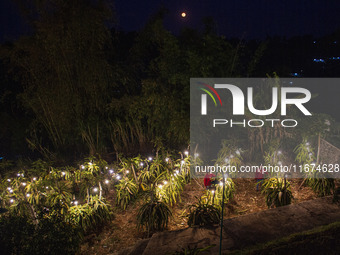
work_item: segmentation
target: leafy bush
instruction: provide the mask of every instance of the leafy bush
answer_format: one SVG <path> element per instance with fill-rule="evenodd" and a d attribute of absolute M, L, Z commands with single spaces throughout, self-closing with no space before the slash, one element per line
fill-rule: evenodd
<path fill-rule="evenodd" d="M 207 225 L 216 224 L 220 221 L 221 213 L 218 207 L 214 205 L 209 203 L 208 201 L 204 203 L 202 199 L 200 199 L 197 204 L 191 205 L 189 208 L 188 220 L 187 222 L 190 227 L 193 226 L 203 226 Z"/>
<path fill-rule="evenodd" d="M 1 254 L 3 255 L 12 254 L 29 255 L 33 254 L 38 255 L 52 254 L 50 255 L 71 254 L 75 254 L 78 252 L 81 239 L 78 228 L 71 224 L 65 222 L 60 218 L 42 219 L 37 226 L 34 224 L 27 218 L 19 216 L 0 217 L 0 240 Z"/>
<path fill-rule="evenodd" d="M 120 206 L 125 210 L 131 200 L 137 195 L 138 191 L 138 187 L 134 180 L 133 179 L 131 180 L 126 177 L 125 177 L 115 186 L 117 193 L 117 199 L 116 203 Z"/>
<path fill-rule="evenodd" d="M 334 179 L 328 178 L 309 178 L 307 183 L 317 195 L 321 197 L 324 196 L 330 195 L 332 194 L 332 190 L 334 190 L 335 186 Z"/>
<path fill-rule="evenodd" d="M 172 217 L 172 213 L 169 207 L 166 203 L 159 201 L 147 201 L 139 210 L 137 216 L 137 225 L 138 229 L 143 228 L 147 231 L 149 236 L 150 232 L 163 230 L 167 227 L 169 219 Z"/>
<path fill-rule="evenodd" d="M 266 197 L 266 203 L 269 208 L 273 205 L 276 207 L 282 206 L 290 204 L 293 197 L 293 196 L 290 189 L 290 183 L 281 178 L 269 178 L 271 179 L 266 179 L 263 183 L 262 189 L 262 193 L 264 193 Z"/>

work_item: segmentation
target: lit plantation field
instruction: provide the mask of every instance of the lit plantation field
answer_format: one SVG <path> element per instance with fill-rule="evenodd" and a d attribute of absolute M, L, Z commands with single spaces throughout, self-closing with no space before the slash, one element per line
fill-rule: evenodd
<path fill-rule="evenodd" d="M 115 208 L 115 218 L 106 226 L 102 230 L 102 232 L 97 235 L 86 236 L 86 242 L 81 246 L 82 253 L 87 255 L 98 254 L 111 254 L 125 249 L 134 245 L 137 241 L 147 237 L 145 232 L 141 232 L 137 230 L 137 223 L 136 218 L 138 211 L 138 207 L 141 201 L 137 201 L 129 206 L 126 211 Z M 254 179 L 234 179 L 236 189 L 234 198 L 226 204 L 224 218 L 236 217 L 240 215 L 248 214 L 268 209 L 265 200 L 265 195 L 256 191 L 256 183 Z M 181 201 L 172 207 L 173 217 L 170 221 L 167 230 L 171 231 L 186 228 L 188 227 L 187 222 L 188 207 L 197 201 L 199 197 L 203 194 L 205 189 L 203 184 L 203 180 L 192 180 L 191 183 L 186 185 L 181 196 Z M 294 198 L 291 203 L 297 203 L 317 198 L 317 197 L 310 187 L 304 185 L 299 189 L 303 179 L 290 179 L 291 187 Z M 110 202 L 114 204 L 114 190 L 110 194 Z"/>

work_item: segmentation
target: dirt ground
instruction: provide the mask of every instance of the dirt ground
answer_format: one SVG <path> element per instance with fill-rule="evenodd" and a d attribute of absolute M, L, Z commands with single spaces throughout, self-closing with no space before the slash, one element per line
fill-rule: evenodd
<path fill-rule="evenodd" d="M 114 254 L 121 250 L 134 245 L 140 239 L 146 238 L 146 234 L 138 231 L 136 223 L 136 217 L 140 202 L 136 202 L 130 205 L 126 211 L 116 208 L 112 199 L 112 204 L 115 209 L 115 217 L 113 221 L 103 228 L 100 234 L 86 237 L 86 241 L 81 248 L 81 254 L 89 255 L 102 254 Z M 265 203 L 265 199 L 264 195 L 256 191 L 255 186 L 256 184 L 254 179 L 234 179 L 236 190 L 234 198 L 227 204 L 225 212 L 225 218 L 235 217 L 241 215 L 248 214 L 268 209 Z M 172 209 L 173 213 L 173 219 L 169 222 L 168 230 L 175 230 L 187 228 L 186 220 L 185 216 L 189 205 L 195 203 L 199 197 L 203 194 L 204 188 L 203 184 L 193 179 L 190 184 L 186 185 L 181 196 L 181 201 L 176 204 Z M 299 189 L 302 179 L 290 179 L 291 188 L 294 198 L 292 203 L 297 203 L 308 200 L 313 199 L 317 197 L 309 187 L 303 186 Z M 113 193 L 109 196 L 113 199 Z"/>

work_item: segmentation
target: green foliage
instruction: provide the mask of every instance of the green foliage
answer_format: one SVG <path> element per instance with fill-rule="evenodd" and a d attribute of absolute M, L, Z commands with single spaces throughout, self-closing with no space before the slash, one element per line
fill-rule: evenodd
<path fill-rule="evenodd" d="M 216 224 L 220 221 L 221 213 L 220 207 L 217 206 L 213 204 L 210 204 L 209 201 L 204 202 L 201 198 L 198 202 L 199 203 L 191 205 L 189 208 L 188 220 L 187 222 L 190 227 L 195 226 L 204 226 L 209 225 Z"/>
<path fill-rule="evenodd" d="M 147 201 L 147 202 L 143 204 L 141 208 L 139 210 L 137 216 L 137 225 L 138 229 L 145 229 L 148 233 L 149 234 L 151 232 L 164 230 L 167 226 L 169 221 L 172 216 L 172 213 L 168 205 L 163 202 L 159 201 Z"/>
<path fill-rule="evenodd" d="M 293 197 L 293 196 L 290 189 L 290 183 L 282 178 L 271 178 L 264 180 L 264 181 L 262 185 L 262 193 L 264 193 L 266 197 L 266 203 L 268 207 L 274 206 L 277 207 L 286 205 L 290 204 Z"/>
<path fill-rule="evenodd" d="M 308 177 L 307 183 L 317 195 L 321 197 L 331 195 L 335 188 L 335 186 L 334 179 L 330 178 L 322 178 L 310 177 L 309 179 Z"/>
<path fill-rule="evenodd" d="M 294 153 L 296 154 L 296 158 L 295 159 L 298 163 L 303 164 L 311 164 L 315 159 L 313 147 L 311 145 L 308 141 L 309 140 L 305 138 L 299 145 L 294 148 Z"/>
<path fill-rule="evenodd" d="M 52 254 L 50 255 L 69 254 L 76 254 L 79 250 L 81 238 L 78 234 L 79 229 L 57 217 L 50 219 L 42 219 L 38 225 L 31 222 L 30 219 L 20 216 L 15 216 L 4 216 L 0 217 L 0 240 L 1 254 L 5 255 L 16 254 L 28 255 L 32 254 L 43 255 Z"/>
<path fill-rule="evenodd" d="M 136 197 L 136 196 L 138 192 L 138 187 L 134 180 L 130 180 L 129 178 L 125 177 L 116 185 L 115 184 L 116 193 L 117 191 L 116 198 L 117 199 L 116 203 L 125 210 L 131 200 Z"/>
<path fill-rule="evenodd" d="M 222 203 L 223 193 L 223 178 L 220 178 L 220 180 L 216 186 L 215 184 L 215 188 L 210 190 L 206 190 L 204 195 L 200 198 L 203 199 L 207 203 L 220 207 Z M 232 179 L 228 178 L 225 182 L 224 193 L 224 203 L 228 203 L 233 197 L 235 193 L 235 185 Z"/>

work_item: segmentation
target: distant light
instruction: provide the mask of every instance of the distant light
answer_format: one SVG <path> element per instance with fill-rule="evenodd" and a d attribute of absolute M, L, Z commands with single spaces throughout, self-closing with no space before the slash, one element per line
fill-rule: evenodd
<path fill-rule="evenodd" d="M 215 190 L 212 190 L 213 195 L 215 192 Z"/>
<path fill-rule="evenodd" d="M 16 175 L 19 177 L 22 175 L 19 173 Z"/>
<path fill-rule="evenodd" d="M 9 187 L 8 186 L 7 190 L 11 190 L 13 188 Z"/>
<path fill-rule="evenodd" d="M 44 188 L 49 189 L 49 187 L 47 186 Z"/>
<path fill-rule="evenodd" d="M 184 12 L 182 12 L 181 15 L 182 18 L 184 18 L 188 15 Z"/>
<path fill-rule="evenodd" d="M 105 168 L 106 169 L 108 169 L 107 165 Z"/>

